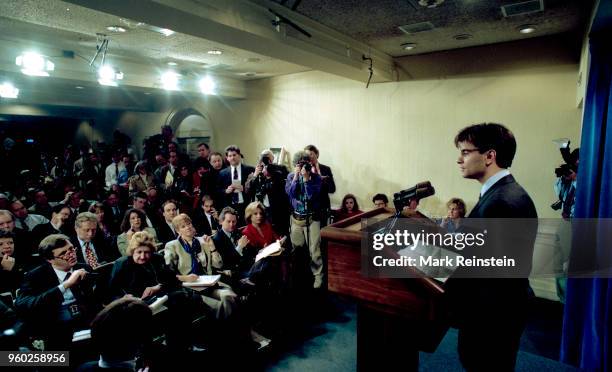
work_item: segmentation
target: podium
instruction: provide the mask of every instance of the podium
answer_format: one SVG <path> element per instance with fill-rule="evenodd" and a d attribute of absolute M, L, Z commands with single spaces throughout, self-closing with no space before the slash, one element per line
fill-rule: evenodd
<path fill-rule="evenodd" d="M 448 328 L 447 312 L 443 296 L 445 291 L 439 282 L 420 274 L 415 268 L 410 278 L 366 278 L 361 275 L 361 242 L 363 234 L 360 219 L 365 218 L 383 221 L 391 217 L 395 214 L 383 208 L 379 208 L 332 224 L 322 229 L 320 238 L 327 245 L 328 279 L 328 290 L 357 300 L 357 365 L 359 371 L 385 370 L 418 371 L 419 351 L 434 352 Z M 385 254 L 392 258 L 398 257 L 397 253 L 385 249 Z"/>

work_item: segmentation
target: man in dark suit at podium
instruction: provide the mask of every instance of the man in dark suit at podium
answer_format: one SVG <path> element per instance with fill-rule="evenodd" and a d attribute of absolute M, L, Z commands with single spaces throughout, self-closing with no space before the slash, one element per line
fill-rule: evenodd
<path fill-rule="evenodd" d="M 450 277 L 446 284 L 446 291 L 450 300 L 451 310 L 459 330 L 458 351 L 462 365 L 468 371 L 514 371 L 515 364 L 521 336 L 526 324 L 529 290 L 528 274 L 530 265 L 523 277 L 501 278 L 486 277 L 472 278 Z M 532 249 L 537 231 L 537 215 L 535 207 L 527 192 L 518 184 L 508 170 L 512 163 L 516 150 L 516 142 L 513 134 L 504 125 L 487 123 L 474 125 L 465 128 L 455 137 L 455 144 L 460 152 L 457 162 L 464 178 L 475 179 L 482 185 L 478 202 L 468 217 L 485 219 L 510 218 L 525 219 L 525 227 L 521 233 L 524 244 Z M 491 256 L 491 252 L 497 252 L 499 244 L 484 245 L 485 252 L 476 252 L 483 256 Z M 499 238 L 506 236 L 504 230 L 508 225 L 504 222 L 501 234 L 487 237 L 492 241 L 500 242 Z"/>

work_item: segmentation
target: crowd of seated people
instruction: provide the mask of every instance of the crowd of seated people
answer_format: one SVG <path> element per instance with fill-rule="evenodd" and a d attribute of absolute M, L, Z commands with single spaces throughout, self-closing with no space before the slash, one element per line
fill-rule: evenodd
<path fill-rule="evenodd" d="M 48 350 L 71 350 L 73 331 L 89 328 L 98 311 L 96 334 L 103 335 L 100 325 L 114 316 L 112 308 L 139 307 L 141 302 L 119 301 L 123 298 L 143 299 L 146 303 L 167 295 L 167 312 L 160 330 L 165 336 L 164 346 L 171 350 L 188 350 L 193 341 L 191 322 L 206 314 L 216 322 L 213 330 L 232 336 L 216 347 L 231 349 L 242 347 L 248 351 L 267 340 L 252 328 L 263 320 L 257 316 L 278 308 L 276 303 L 287 288 L 295 263 L 288 258 L 291 248 L 262 259 L 255 258 L 262 248 L 278 241 L 281 246 L 288 247 L 290 203 L 284 187 L 288 171 L 283 165 L 273 164 L 273 154 L 267 149 L 255 167 L 244 164 L 240 149 L 232 144 L 223 153 L 212 151 L 205 142 L 198 146 L 198 158 L 190 160 L 173 140 L 171 130 L 164 126 L 161 135 L 151 137 L 145 143 L 142 159 L 135 159 L 129 139 L 118 133 L 112 146 L 86 145 L 77 152 L 73 146 L 66 146 L 62 154 L 40 153 L 38 162 L 28 162 L 29 169 L 14 167 L 15 177 L 0 179 L 0 293 L 7 293 L 13 300 L 12 309 L 23 324 L 26 346 L 31 348 L 33 340 L 44 340 L 36 346 Z M 200 275 L 221 275 L 221 281 L 201 291 L 195 291 L 181 284 L 197 281 Z M 100 366 L 132 359 L 133 350 L 115 356 L 101 349 Z M 347 211 L 353 214 L 359 210 L 353 195 L 353 203 Z"/>

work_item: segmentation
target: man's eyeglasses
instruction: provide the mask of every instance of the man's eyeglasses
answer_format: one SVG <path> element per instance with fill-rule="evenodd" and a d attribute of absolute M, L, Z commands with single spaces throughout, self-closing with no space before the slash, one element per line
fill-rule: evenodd
<path fill-rule="evenodd" d="M 71 247 L 67 249 L 67 250 L 60 254 L 56 256 L 54 256 L 54 258 L 59 259 L 65 259 L 66 255 L 70 253 L 74 253 L 76 251 L 74 247 Z"/>
<path fill-rule="evenodd" d="M 464 149 L 460 151 L 461 156 L 464 158 L 468 156 L 471 153 L 476 151 L 480 151 L 480 149 L 479 148 L 475 148 L 473 149 Z"/>

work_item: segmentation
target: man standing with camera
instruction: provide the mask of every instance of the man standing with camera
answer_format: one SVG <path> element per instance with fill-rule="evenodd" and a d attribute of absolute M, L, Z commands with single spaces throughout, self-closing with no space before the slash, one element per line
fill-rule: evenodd
<path fill-rule="evenodd" d="M 565 163 L 555 169 L 556 180 L 554 186 L 554 190 L 559 199 L 550 206 L 554 210 L 561 210 L 562 221 L 560 219 L 556 232 L 558 244 L 558 249 L 555 251 L 554 258 L 555 271 L 557 275 L 555 279 L 557 294 L 561 303 L 565 303 L 565 296 L 567 280 L 567 270 L 569 263 L 569 257 L 571 249 L 572 235 L 572 229 L 570 220 L 574 215 L 574 204 L 579 157 L 579 148 L 570 152 L 570 141 L 567 139 L 560 139 L 552 142 L 558 143 L 560 151 Z"/>
<path fill-rule="evenodd" d="M 323 262 L 320 245 L 321 212 L 321 194 L 322 180 L 320 175 L 313 172 L 313 167 L 309 154 L 304 151 L 300 151 L 295 154 L 293 159 L 294 171 L 288 175 L 285 189 L 290 201 L 292 209 L 290 237 L 295 250 L 307 245 L 310 255 L 310 268 L 314 278 L 313 288 L 317 289 L 321 288 L 323 281 Z"/>
<path fill-rule="evenodd" d="M 289 220 L 290 208 L 288 198 L 285 192 L 285 182 L 287 178 L 288 172 L 284 165 L 274 164 L 274 155 L 270 149 L 262 151 L 260 161 L 256 167 L 254 173 L 250 175 L 245 185 L 246 192 L 251 195 L 254 195 L 255 199 L 263 204 L 266 210 L 266 214 L 270 220 L 275 231 L 281 236 L 289 234 Z"/>
<path fill-rule="evenodd" d="M 321 227 L 325 227 L 331 214 L 330 209 L 331 207 L 329 194 L 335 193 L 336 189 L 332 171 L 329 166 L 319 163 L 318 159 L 319 157 L 319 151 L 317 147 L 313 145 L 307 145 L 304 149 L 310 157 L 313 170 L 311 172 L 321 176 L 322 183 L 321 188 Z"/>

